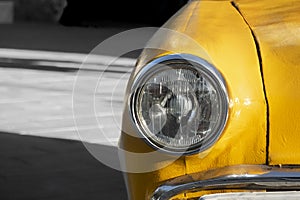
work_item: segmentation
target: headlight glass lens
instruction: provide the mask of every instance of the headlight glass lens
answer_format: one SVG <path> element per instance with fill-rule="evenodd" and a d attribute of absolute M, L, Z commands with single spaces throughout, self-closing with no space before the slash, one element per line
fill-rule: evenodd
<path fill-rule="evenodd" d="M 134 103 L 132 106 L 134 110 L 134 118 L 139 129 L 148 141 L 154 146 L 167 151 L 183 153 L 199 150 L 203 150 L 209 147 L 218 137 L 225 124 L 227 117 L 227 96 L 224 90 L 224 86 L 215 74 L 199 63 L 190 60 L 178 59 L 168 60 L 158 63 L 149 70 L 149 74 L 140 79 L 134 97 Z"/>

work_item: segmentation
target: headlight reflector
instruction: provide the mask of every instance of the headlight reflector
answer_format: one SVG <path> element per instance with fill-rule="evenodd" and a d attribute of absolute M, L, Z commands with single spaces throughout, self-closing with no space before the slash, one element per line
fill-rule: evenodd
<path fill-rule="evenodd" d="M 151 145 L 162 150 L 174 153 L 181 153 L 186 154 L 204 150 L 211 146 L 217 139 L 224 128 L 227 119 L 228 107 L 228 99 L 225 84 L 221 75 L 214 67 L 202 59 L 191 55 L 181 54 L 164 56 L 157 59 L 145 66 L 137 76 L 133 85 L 132 92 L 131 106 L 132 116 L 138 129 Z"/>

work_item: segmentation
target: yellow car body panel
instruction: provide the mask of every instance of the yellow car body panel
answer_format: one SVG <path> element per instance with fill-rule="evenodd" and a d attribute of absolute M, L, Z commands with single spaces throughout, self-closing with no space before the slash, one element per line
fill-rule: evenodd
<path fill-rule="evenodd" d="M 186 156 L 186 173 L 192 173 L 225 166 L 243 164 L 261 164 L 265 163 L 266 157 L 266 122 L 267 116 L 265 100 L 258 58 L 254 41 L 249 28 L 240 15 L 228 1 L 196 1 L 191 3 L 192 14 L 187 23 L 183 20 L 187 18 L 182 15 L 167 24 L 167 28 L 182 32 L 197 41 L 206 51 L 209 58 L 207 58 L 222 74 L 226 81 L 230 100 L 230 108 L 228 122 L 225 130 L 216 144 L 211 148 L 204 152 L 191 156 Z M 206 55 L 199 55 L 198 51 L 188 47 L 180 47 L 180 41 L 178 47 L 177 52 L 182 53 L 188 53 L 202 57 L 206 57 Z M 184 23 L 183 27 L 177 24 Z M 214 10 L 219 10 L 216 12 L 211 12 Z M 168 43 L 162 45 L 168 45 Z"/>
<path fill-rule="evenodd" d="M 159 47 L 166 51 L 145 50 L 142 54 L 127 87 L 131 88 L 132 80 L 141 68 L 150 61 L 162 55 L 170 53 L 179 53 L 192 54 L 208 60 L 212 64 L 220 71 L 226 81 L 229 97 L 229 112 L 228 121 L 224 131 L 218 140 L 212 147 L 205 151 L 200 153 L 188 156 L 183 156 L 165 168 L 146 173 L 126 173 L 125 177 L 131 200 L 149 199 L 153 192 L 159 185 L 168 180 L 182 175 L 204 171 L 211 169 L 227 166 L 243 164 L 266 164 L 267 110 L 258 56 L 256 46 L 250 29 L 243 18 L 230 1 L 192 1 L 171 19 L 164 27 L 186 35 L 196 41 L 203 49 L 201 50 L 194 46 L 183 42 L 173 34 L 163 35 L 158 41 L 154 38 L 153 42 L 159 43 Z M 153 149 L 141 139 L 129 135 L 138 135 L 130 117 L 127 106 L 124 111 L 123 120 L 122 135 L 120 141 L 120 147 L 125 150 L 137 153 L 145 153 Z M 131 159 L 125 155 L 125 165 L 140 165 L 141 161 Z M 154 169 L 162 164 L 158 162 L 153 164 Z M 127 101 L 129 97 L 129 89 L 127 92 Z M 204 48 L 206 52 L 202 51 Z"/>
<path fill-rule="evenodd" d="M 300 57 L 300 1 L 296 0 L 282 1 L 284 0 L 273 0 L 275 1 L 264 0 L 256 1 L 246 0 L 236 2 L 239 8 L 253 30 L 257 38 L 260 48 L 261 53 L 264 79 L 269 107 L 269 141 L 269 163 L 272 165 L 293 165 L 300 164 L 300 139 L 299 135 L 300 125 Z"/>

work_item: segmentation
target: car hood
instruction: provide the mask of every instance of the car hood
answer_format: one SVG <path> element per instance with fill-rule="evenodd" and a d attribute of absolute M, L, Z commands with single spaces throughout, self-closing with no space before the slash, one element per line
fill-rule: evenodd
<path fill-rule="evenodd" d="M 248 0 L 235 0 L 233 4 L 235 6 L 251 29 L 257 45 L 264 85 L 265 93 L 268 105 L 268 137 L 267 139 L 269 164 L 273 165 L 288 164 L 300 164 L 300 139 L 299 135 L 300 127 L 300 43 L 300 1 L 296 0 L 262 0 L 258 1 Z"/>

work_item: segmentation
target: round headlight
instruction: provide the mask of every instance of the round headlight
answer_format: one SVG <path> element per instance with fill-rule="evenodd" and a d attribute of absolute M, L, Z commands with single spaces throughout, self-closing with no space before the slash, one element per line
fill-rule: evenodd
<path fill-rule="evenodd" d="M 217 139 L 223 130 L 227 121 L 228 107 L 228 99 L 225 84 L 223 79 L 219 72 L 211 65 L 203 59 L 191 55 L 181 54 L 163 56 L 153 61 L 143 68 L 138 74 L 133 84 L 130 108 L 134 122 L 139 131 L 148 142 L 154 147 L 168 152 L 186 154 L 205 150 L 211 146 Z"/>

